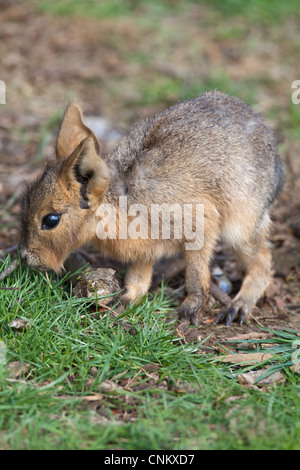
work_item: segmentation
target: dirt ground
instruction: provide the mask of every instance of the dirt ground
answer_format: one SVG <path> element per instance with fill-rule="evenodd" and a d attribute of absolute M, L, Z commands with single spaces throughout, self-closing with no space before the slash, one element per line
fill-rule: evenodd
<path fill-rule="evenodd" d="M 39 13 L 29 2 L 19 5 L 9 1 L 0 1 L 0 79 L 7 83 L 6 104 L 0 104 L 0 248 L 2 255 L 19 241 L 18 213 L 23 184 L 35 176 L 48 158 L 53 158 L 53 144 L 60 116 L 67 101 L 74 96 L 83 104 L 87 116 L 99 116 L 105 120 L 105 129 L 102 133 L 102 149 L 108 149 L 113 142 L 134 120 L 150 115 L 177 100 L 176 93 L 166 92 L 162 101 L 142 102 L 144 87 L 137 87 L 142 77 L 151 79 L 160 75 L 188 82 L 188 77 L 197 75 L 197 80 L 205 82 L 213 71 L 225 68 L 233 82 L 242 83 L 252 77 L 266 78 L 256 81 L 256 110 L 263 113 L 273 112 L 272 125 L 278 133 L 279 144 L 286 171 L 285 185 L 272 211 L 273 227 L 270 241 L 273 252 L 273 282 L 247 322 L 241 326 L 234 324 L 229 327 L 211 325 L 222 304 L 212 299 L 201 329 L 190 328 L 184 323 L 179 324 L 177 331 L 186 341 L 202 339 L 213 331 L 213 335 L 206 344 L 215 344 L 215 341 L 251 331 L 259 331 L 260 326 L 300 329 L 300 161 L 299 157 L 300 143 L 290 132 L 290 109 L 291 82 L 300 77 L 299 62 L 293 54 L 297 21 L 286 21 L 275 34 L 274 30 L 248 29 L 248 39 L 260 41 L 260 48 L 254 47 L 246 53 L 239 39 L 214 34 L 214 28 L 207 26 L 212 19 L 204 8 L 188 10 L 185 17 L 190 22 L 186 24 L 177 16 L 168 16 L 163 20 L 165 31 L 178 27 L 182 21 L 181 37 L 165 50 L 160 49 L 153 27 L 143 27 L 127 17 L 101 19 L 57 17 Z M 236 292 L 241 282 L 242 274 L 231 255 L 220 247 L 216 254 L 215 263 L 221 267 Z M 175 292 L 179 300 L 184 291 L 184 278 L 181 272 L 169 280 L 168 289 Z M 230 26 L 241 25 L 247 29 L 242 19 L 232 20 Z M 143 56 L 147 57 L 152 53 L 151 60 L 134 59 Z M 194 59 L 198 53 L 200 60 Z"/>

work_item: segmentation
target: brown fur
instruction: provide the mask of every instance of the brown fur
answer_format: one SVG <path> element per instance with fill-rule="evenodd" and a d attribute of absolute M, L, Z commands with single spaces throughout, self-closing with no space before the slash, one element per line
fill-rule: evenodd
<path fill-rule="evenodd" d="M 80 109 L 75 103 L 69 106 L 63 119 L 56 146 L 57 161 L 48 164 L 41 178 L 29 187 L 24 199 L 21 219 L 22 229 L 22 254 L 29 264 L 43 269 L 51 268 L 58 272 L 69 253 L 86 242 L 92 242 L 103 253 L 130 264 L 125 281 L 127 288 L 122 300 L 130 302 L 145 294 L 150 286 L 153 262 L 163 256 L 169 256 L 185 250 L 185 237 L 179 240 L 123 239 L 118 231 L 116 239 L 99 240 L 95 231 L 99 218 L 97 208 L 104 203 L 112 204 L 117 209 L 117 218 L 123 230 L 122 213 L 118 211 L 120 196 L 127 196 L 129 206 L 135 203 L 144 204 L 150 212 L 152 204 L 175 204 L 200 203 L 204 205 L 204 244 L 200 250 L 186 251 L 186 284 L 187 296 L 179 310 L 180 315 L 186 317 L 196 324 L 209 289 L 209 264 L 218 239 L 222 239 L 237 252 L 245 267 L 246 275 L 240 291 L 233 301 L 231 308 L 223 311 L 219 319 L 229 324 L 233 318 L 245 319 L 267 286 L 270 276 L 271 257 L 265 241 L 270 223 L 269 209 L 281 185 L 282 169 L 272 132 L 258 115 L 240 100 L 218 92 L 207 92 L 193 100 L 182 102 L 135 126 L 110 156 L 100 156 L 97 139 L 83 123 Z M 60 224 L 51 230 L 41 230 L 41 220 L 48 213 L 61 213 Z"/>

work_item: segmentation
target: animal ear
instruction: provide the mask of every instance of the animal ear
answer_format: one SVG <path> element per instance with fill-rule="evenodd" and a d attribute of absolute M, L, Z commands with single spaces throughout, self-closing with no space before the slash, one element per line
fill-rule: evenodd
<path fill-rule="evenodd" d="M 59 132 L 56 144 L 56 154 L 57 160 L 63 160 L 70 156 L 74 151 L 87 137 L 92 136 L 94 140 L 98 152 L 99 154 L 99 146 L 98 142 L 96 138 L 90 129 L 84 124 L 80 107 L 75 103 L 71 103 L 67 108 L 61 123 Z"/>
<path fill-rule="evenodd" d="M 68 190 L 79 191 L 80 195 L 80 207 L 86 209 L 91 207 L 91 204 L 97 203 L 99 198 L 108 186 L 109 178 L 109 170 L 103 159 L 99 156 L 98 149 L 100 147 L 95 144 L 94 136 L 91 135 L 82 142 L 79 145 L 65 161 L 63 164 L 61 175 L 61 180 L 63 184 Z"/>

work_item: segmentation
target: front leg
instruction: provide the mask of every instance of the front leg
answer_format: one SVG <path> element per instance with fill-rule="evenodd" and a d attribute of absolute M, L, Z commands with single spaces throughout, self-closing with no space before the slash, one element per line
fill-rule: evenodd
<path fill-rule="evenodd" d="M 153 265 L 152 261 L 147 263 L 142 263 L 132 264 L 128 269 L 125 276 L 125 293 L 121 297 L 121 302 L 126 305 L 135 302 L 148 292 L 151 282 Z"/>

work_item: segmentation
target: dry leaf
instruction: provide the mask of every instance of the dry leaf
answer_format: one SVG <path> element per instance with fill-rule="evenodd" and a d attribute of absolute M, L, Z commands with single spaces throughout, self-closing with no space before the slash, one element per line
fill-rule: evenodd
<path fill-rule="evenodd" d="M 298 373 L 300 372 L 300 361 L 297 362 L 290 367 L 290 368 L 293 372 Z"/>
<path fill-rule="evenodd" d="M 273 358 L 273 355 L 268 353 L 239 353 L 235 354 L 228 354 L 216 359 L 222 362 L 228 362 L 234 364 L 240 364 L 244 363 L 248 365 L 254 365 L 269 359 Z"/>
<path fill-rule="evenodd" d="M 70 400 L 72 399 L 76 400 L 79 398 L 84 401 L 92 402 L 95 401 L 100 401 L 103 399 L 103 395 L 98 393 L 93 393 L 95 394 L 78 397 L 78 396 L 63 395 L 56 395 L 55 398 L 58 399 L 66 399 Z"/>
<path fill-rule="evenodd" d="M 21 331 L 28 327 L 30 327 L 30 325 L 26 320 L 22 319 L 15 319 L 10 322 L 9 325 L 12 329 L 20 330 Z"/>
<path fill-rule="evenodd" d="M 284 381 L 285 381 L 285 377 L 283 375 L 280 371 L 275 372 L 267 377 L 263 378 L 263 379 L 256 383 L 254 382 L 260 377 L 264 374 L 265 374 L 269 367 L 265 368 L 264 368 L 257 371 L 251 371 L 247 373 L 239 374 L 238 376 L 238 380 L 241 385 L 254 385 L 254 384 L 258 386 L 269 385 L 273 385 L 276 383 L 280 383 Z"/>
<path fill-rule="evenodd" d="M 270 336 L 269 333 L 257 332 L 253 331 L 251 332 L 237 335 L 229 338 L 228 341 L 250 340 L 261 339 L 265 339 L 269 337 Z"/>
<path fill-rule="evenodd" d="M 9 362 L 7 366 L 9 372 L 10 378 L 17 379 L 21 377 L 23 377 L 27 374 L 29 367 L 30 366 L 25 363 L 21 363 L 21 361 L 11 361 L 13 362 Z"/>
<path fill-rule="evenodd" d="M 227 397 L 224 401 L 226 402 L 224 403 L 230 403 L 235 401 L 238 400 L 247 398 L 247 396 L 245 393 L 244 395 L 240 395 Z"/>
<path fill-rule="evenodd" d="M 99 401 L 103 399 L 103 395 L 99 393 L 96 393 L 92 395 L 82 396 L 81 398 L 82 400 L 91 402 L 92 401 Z"/>
<path fill-rule="evenodd" d="M 116 383 L 111 380 L 107 380 L 103 382 L 96 388 L 99 390 L 103 391 L 104 393 L 109 392 L 114 390 L 119 387 L 118 386 Z"/>
<path fill-rule="evenodd" d="M 206 324 L 210 324 L 214 323 L 215 319 L 216 318 L 207 318 L 202 321 Z"/>
<path fill-rule="evenodd" d="M 93 377 L 96 377 L 97 373 L 98 375 L 98 371 L 97 367 L 93 366 L 90 368 L 90 372 Z"/>

